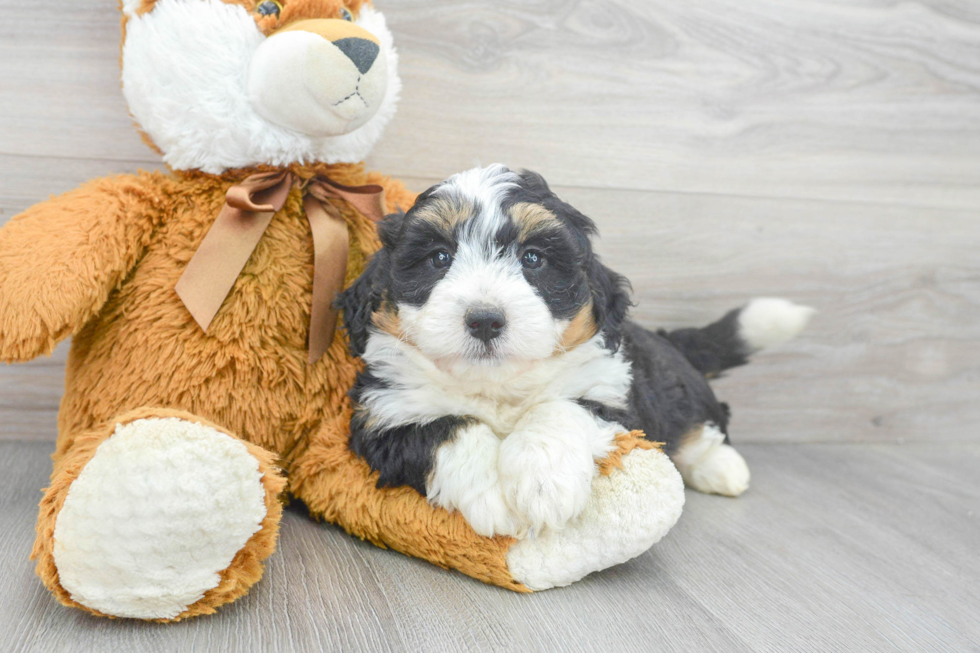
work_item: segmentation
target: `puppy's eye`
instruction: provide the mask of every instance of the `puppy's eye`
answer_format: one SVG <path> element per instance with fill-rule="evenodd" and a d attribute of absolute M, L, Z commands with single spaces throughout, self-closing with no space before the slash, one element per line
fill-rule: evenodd
<path fill-rule="evenodd" d="M 351 22 L 353 21 L 353 17 L 350 11 L 345 7 L 341 9 L 341 16 L 343 20 Z"/>
<path fill-rule="evenodd" d="M 540 252 L 533 250 L 529 250 L 523 254 L 521 261 L 524 268 L 531 269 L 535 269 L 540 268 L 544 261 L 544 257 Z"/>
<path fill-rule="evenodd" d="M 279 16 L 282 8 L 282 5 L 277 0 L 265 0 L 256 7 L 256 11 L 259 15 L 264 16 L 273 15 L 277 17 Z"/>
<path fill-rule="evenodd" d="M 452 262 L 452 255 L 447 251 L 441 250 L 434 253 L 431 258 L 432 265 L 437 269 L 444 269 L 449 267 Z"/>

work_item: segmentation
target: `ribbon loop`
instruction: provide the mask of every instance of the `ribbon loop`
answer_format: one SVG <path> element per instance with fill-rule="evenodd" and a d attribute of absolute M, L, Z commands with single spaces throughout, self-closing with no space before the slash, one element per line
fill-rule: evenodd
<path fill-rule="evenodd" d="M 227 206 L 243 211 L 268 212 L 277 212 L 284 204 L 293 182 L 293 176 L 287 171 L 275 173 L 263 173 L 250 176 L 241 183 L 231 186 L 226 194 L 226 202 Z"/>
<path fill-rule="evenodd" d="M 354 187 L 340 184 L 322 176 L 318 176 L 312 179 L 307 188 L 308 193 L 323 202 L 331 198 L 345 201 L 355 208 L 359 213 L 376 223 L 381 221 L 385 214 L 385 205 L 384 188 L 375 184 Z"/>
<path fill-rule="evenodd" d="M 295 178 L 289 171 L 274 171 L 252 175 L 227 190 L 225 204 L 176 285 L 175 290 L 197 323 L 206 332 L 275 214 L 284 205 Z M 331 306 L 336 294 L 342 291 L 346 275 L 349 241 L 346 221 L 330 200 L 343 200 L 374 223 L 382 220 L 385 210 L 384 189 L 376 184 L 354 187 L 339 184 L 319 175 L 305 184 L 304 208 L 311 228 L 314 250 L 314 271 L 309 342 L 309 363 L 315 363 L 326 352 L 333 340 L 338 312 Z"/>

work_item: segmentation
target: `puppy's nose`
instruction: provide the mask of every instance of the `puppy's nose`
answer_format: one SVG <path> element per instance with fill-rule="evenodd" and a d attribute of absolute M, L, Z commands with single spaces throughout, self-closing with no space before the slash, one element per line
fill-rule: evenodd
<path fill-rule="evenodd" d="M 343 52 L 354 64 L 362 75 L 366 73 L 371 67 L 377 57 L 380 50 L 379 45 L 369 40 L 362 38 L 353 37 L 349 38 L 344 38 L 334 41 L 333 44 Z"/>
<path fill-rule="evenodd" d="M 468 310 L 463 318 L 471 335 L 485 343 L 489 342 L 500 335 L 506 324 L 506 319 L 503 311 L 495 307 L 487 306 L 478 306 Z"/>

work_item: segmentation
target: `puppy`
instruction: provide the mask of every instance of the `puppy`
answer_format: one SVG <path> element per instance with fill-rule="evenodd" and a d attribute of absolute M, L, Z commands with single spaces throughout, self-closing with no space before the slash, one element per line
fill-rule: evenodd
<path fill-rule="evenodd" d="M 628 281 L 602 264 L 590 243 L 597 229 L 590 219 L 554 195 L 541 175 L 497 165 L 462 172 L 424 192 L 408 213 L 389 216 L 380 226 L 381 247 L 364 273 L 338 300 L 352 349 L 366 364 L 350 394 L 355 406 L 349 447 L 379 473 L 378 487 L 410 485 L 437 506 L 460 511 L 478 534 L 524 536 L 530 531 L 561 527 L 585 507 L 597 462 L 613 450 L 615 435 L 638 428 L 662 443 L 689 486 L 701 491 L 737 497 L 749 486 L 749 469 L 727 438 L 728 407 L 716 400 L 706 378 L 745 363 L 752 352 L 792 337 L 804 327 L 812 311 L 779 299 L 758 299 L 704 328 L 653 332 L 628 320 Z"/>

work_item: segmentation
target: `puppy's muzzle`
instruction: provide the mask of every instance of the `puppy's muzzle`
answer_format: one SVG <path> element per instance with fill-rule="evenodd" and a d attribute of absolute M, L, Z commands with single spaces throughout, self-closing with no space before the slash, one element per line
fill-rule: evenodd
<path fill-rule="evenodd" d="M 471 336 L 487 344 L 501 335 L 506 325 L 506 318 L 504 312 L 497 307 L 489 306 L 475 306 L 467 311 L 464 317 L 465 324 Z"/>

